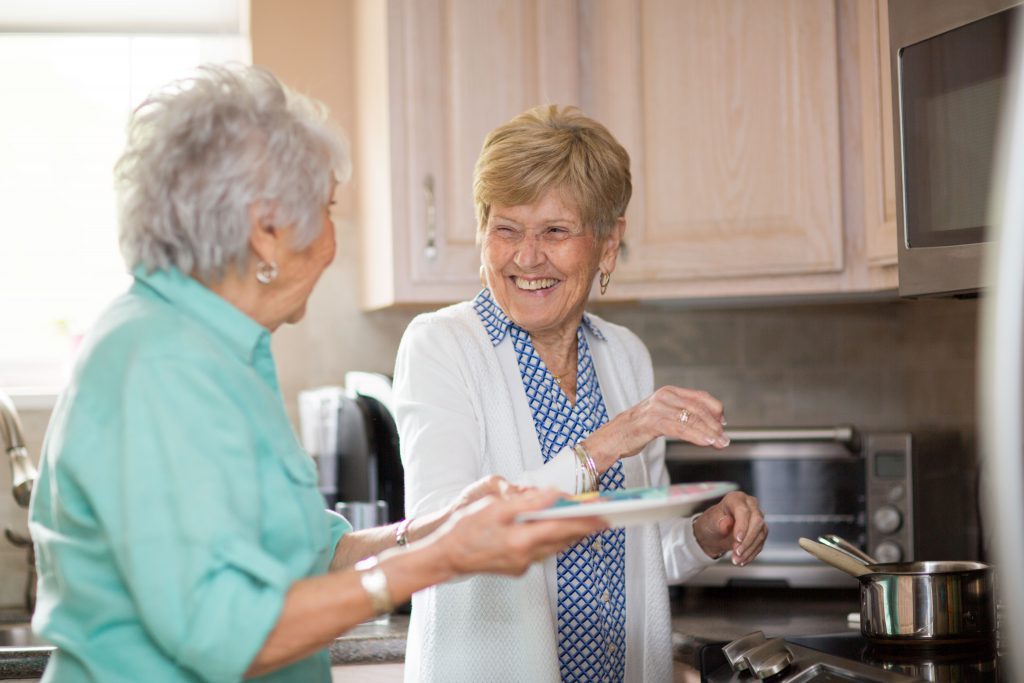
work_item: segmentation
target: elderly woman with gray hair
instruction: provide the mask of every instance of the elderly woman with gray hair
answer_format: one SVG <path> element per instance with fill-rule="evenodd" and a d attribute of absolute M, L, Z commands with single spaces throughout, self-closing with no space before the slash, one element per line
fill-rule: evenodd
<path fill-rule="evenodd" d="M 486 138 L 475 168 L 474 185 L 484 289 L 472 300 L 415 319 L 402 339 L 395 371 L 396 409 L 405 465 L 407 513 L 420 516 L 444 508 L 470 480 L 496 473 L 515 483 L 556 487 L 568 493 L 666 485 L 665 436 L 715 448 L 727 447 L 723 404 L 705 392 L 671 385 L 656 389 L 647 347 L 632 332 L 584 311 L 595 279 L 603 293 L 610 284 L 626 224 L 624 214 L 632 192 L 628 154 L 605 127 L 574 109 L 549 105 L 527 111 L 495 129 Z M 736 565 L 748 564 L 762 549 L 768 531 L 756 498 L 734 491 L 700 516 L 596 534 L 517 578 L 482 577 L 430 589 L 414 596 L 406 670 L 408 681 L 670 681 L 672 674 L 667 581 L 681 582 L 728 553 Z"/>
<path fill-rule="evenodd" d="M 301 450 L 285 414 L 270 346 L 270 332 L 301 319 L 311 290 L 335 254 L 331 207 L 336 173 L 348 165 L 343 147 L 312 102 L 287 91 L 266 70 L 212 67 L 143 103 L 132 118 L 127 148 L 115 169 L 121 204 L 121 245 L 135 284 L 106 311 L 88 335 L 48 430 L 29 521 L 38 549 L 39 593 L 33 627 L 56 646 L 43 681 L 237 681 L 247 676 L 276 681 L 330 681 L 326 645 L 342 632 L 430 585 L 469 573 L 521 574 L 533 562 L 602 527 L 601 522 L 515 524 L 517 514 L 553 503 L 556 492 L 515 492 L 494 476 L 469 483 L 456 498 L 411 522 L 353 533 L 345 519 L 325 511 L 311 458 Z"/>

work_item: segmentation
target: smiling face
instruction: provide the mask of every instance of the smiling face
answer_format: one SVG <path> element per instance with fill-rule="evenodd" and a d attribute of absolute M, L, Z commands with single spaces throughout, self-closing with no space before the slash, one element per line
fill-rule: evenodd
<path fill-rule="evenodd" d="M 537 339 L 546 337 L 563 338 L 573 334 L 581 321 L 587 297 L 598 270 L 613 271 L 624 220 L 620 219 L 609 238 L 600 242 L 589 227 L 582 225 L 576 205 L 562 192 L 551 188 L 532 204 L 515 206 L 491 205 L 482 240 L 482 258 L 487 284 L 498 304 L 513 321 Z"/>

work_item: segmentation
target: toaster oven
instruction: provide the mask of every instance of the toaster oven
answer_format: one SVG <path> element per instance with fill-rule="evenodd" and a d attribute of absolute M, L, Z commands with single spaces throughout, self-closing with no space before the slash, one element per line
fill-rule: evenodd
<path fill-rule="evenodd" d="M 666 463 L 672 483 L 699 481 L 734 481 L 740 489 L 757 497 L 770 529 L 762 554 L 744 568 L 726 562 L 716 563 L 688 581 L 687 585 L 721 586 L 742 584 L 832 588 L 858 586 L 855 579 L 816 560 L 799 547 L 797 539 L 837 533 L 881 561 L 979 559 L 979 539 L 975 456 L 956 433 L 862 433 L 849 425 L 824 428 L 729 429 L 730 446 L 717 451 L 674 440 L 667 443 Z"/>

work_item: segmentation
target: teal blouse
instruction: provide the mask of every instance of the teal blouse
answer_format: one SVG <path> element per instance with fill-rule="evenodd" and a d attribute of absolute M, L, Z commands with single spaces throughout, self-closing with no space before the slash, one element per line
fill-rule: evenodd
<path fill-rule="evenodd" d="M 239 681 L 280 616 L 286 591 L 296 580 L 326 572 L 336 544 L 350 528 L 343 518 L 325 510 L 313 461 L 300 447 L 284 410 L 267 330 L 198 282 L 174 270 L 136 271 L 134 285 L 107 310 L 84 341 L 70 384 L 58 402 L 47 433 L 30 515 L 40 579 L 34 629 L 59 647 L 50 660 L 43 681 Z M 258 680 L 275 681 L 330 681 L 329 660 L 325 650 Z"/>

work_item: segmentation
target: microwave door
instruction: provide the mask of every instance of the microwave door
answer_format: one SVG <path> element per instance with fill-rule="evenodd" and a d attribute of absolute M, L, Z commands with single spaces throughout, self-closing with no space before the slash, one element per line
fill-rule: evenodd
<path fill-rule="evenodd" d="M 1013 24 L 1021 14 L 1023 0 L 893 0 L 888 4 L 893 97 L 894 149 L 897 177 L 896 214 L 899 236 L 897 240 L 900 296 L 972 296 L 987 286 L 981 264 L 989 234 L 987 210 L 997 150 L 996 137 L 1007 88 L 1007 72 Z"/>
<path fill-rule="evenodd" d="M 989 545 L 999 569 L 1003 649 L 1008 655 L 1010 670 L 1007 680 L 1024 681 L 1024 511 L 1024 385 L 1024 211 L 1024 106 L 1024 22 L 1019 22 L 1015 29 L 1014 46 L 1011 59 L 1009 94 L 1000 130 L 998 170 L 992 193 L 991 212 L 994 246 L 987 251 L 985 266 L 994 289 L 983 303 L 981 336 L 980 413 L 984 477 L 986 485 L 986 525 L 991 534 Z"/>

